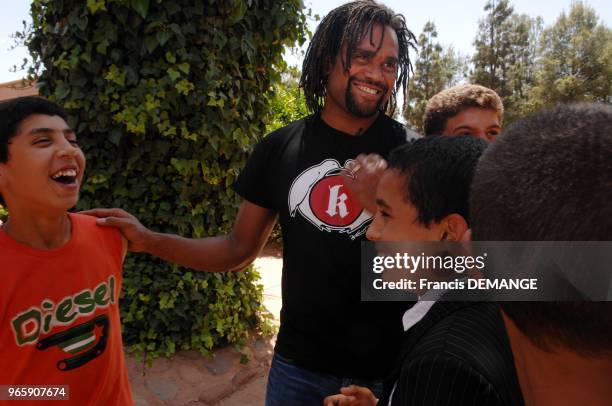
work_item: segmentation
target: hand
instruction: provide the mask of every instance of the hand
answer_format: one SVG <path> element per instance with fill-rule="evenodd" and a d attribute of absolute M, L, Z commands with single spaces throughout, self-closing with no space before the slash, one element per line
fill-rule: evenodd
<path fill-rule="evenodd" d="M 134 252 L 139 252 L 148 251 L 147 246 L 151 241 L 155 234 L 140 223 L 136 217 L 125 211 L 117 208 L 109 209 L 98 208 L 79 212 L 82 214 L 98 217 L 97 224 L 101 226 L 106 226 L 118 228 L 121 233 L 128 241 L 128 250 Z"/>
<path fill-rule="evenodd" d="M 376 154 L 371 154 L 367 155 L 361 154 L 349 163 L 341 174 L 345 184 L 349 188 L 353 195 L 363 207 L 371 213 L 376 213 L 376 189 L 379 181 L 387 167 L 387 162 L 380 156 Z"/>
<path fill-rule="evenodd" d="M 374 406 L 378 403 L 378 399 L 374 395 L 370 389 L 355 385 L 350 385 L 350 386 L 341 388 L 339 394 L 326 397 L 323 402 L 324 406 Z"/>

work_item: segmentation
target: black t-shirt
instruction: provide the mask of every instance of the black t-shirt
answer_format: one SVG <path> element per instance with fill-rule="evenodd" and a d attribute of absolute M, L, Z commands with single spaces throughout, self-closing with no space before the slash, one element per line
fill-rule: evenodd
<path fill-rule="evenodd" d="M 299 120 L 270 134 L 258 144 L 234 187 L 237 193 L 250 202 L 278 213 L 283 237 L 283 260 L 281 324 L 275 350 L 281 355 L 308 369 L 353 378 L 384 378 L 398 355 L 402 330 L 401 318 L 407 304 L 360 302 L 360 244 L 372 217 L 361 208 L 344 185 L 339 173 L 346 163 L 361 153 L 376 153 L 384 157 L 395 147 L 406 142 L 406 129 L 400 124 L 381 113 L 371 127 L 360 135 L 346 134 L 329 126 L 317 115 Z"/>

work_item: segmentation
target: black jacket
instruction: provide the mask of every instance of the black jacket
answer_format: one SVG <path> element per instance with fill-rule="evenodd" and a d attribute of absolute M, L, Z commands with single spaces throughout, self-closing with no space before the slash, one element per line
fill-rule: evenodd
<path fill-rule="evenodd" d="M 389 397 L 393 391 L 392 406 L 484 405 L 489 406 L 522 406 L 524 403 L 520 389 L 510 345 L 498 304 L 493 303 L 475 302 L 449 302 L 439 301 L 433 306 L 425 317 L 405 334 L 402 356 L 396 368 L 385 384 L 385 390 L 378 404 L 380 406 L 387 406 Z"/>

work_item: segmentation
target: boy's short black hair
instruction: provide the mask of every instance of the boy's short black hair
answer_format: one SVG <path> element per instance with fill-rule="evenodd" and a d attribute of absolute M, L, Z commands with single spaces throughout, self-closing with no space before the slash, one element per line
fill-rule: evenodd
<path fill-rule="evenodd" d="M 561 105 L 547 111 L 539 112 L 515 122 L 493 143 L 480 160 L 474 178 L 471 197 L 472 237 L 474 241 L 612 241 L 612 106 L 601 104 Z M 612 352 L 612 302 L 503 302 L 502 308 L 524 334 L 542 349 L 561 346 L 586 354 Z"/>
<path fill-rule="evenodd" d="M 539 112 L 512 123 L 486 152 L 478 165 L 472 197 L 473 231 L 474 239 L 494 241 L 567 241 L 612 240 L 612 106 L 600 104 L 559 105 L 551 110 Z"/>
<path fill-rule="evenodd" d="M 472 136 L 442 136 L 436 135 L 415 140 L 393 150 L 390 155 L 388 164 L 390 169 L 396 170 L 406 176 L 405 198 L 413 204 L 418 211 L 418 221 L 428 227 L 432 221 L 438 222 L 448 215 L 455 213 L 461 215 L 469 225 L 469 198 L 470 186 L 477 162 L 479 158 L 487 146 L 487 142 Z"/>
<path fill-rule="evenodd" d="M 0 162 L 4 163 L 8 161 L 8 145 L 11 138 L 17 134 L 21 121 L 34 114 L 42 114 L 52 116 L 59 116 L 65 120 L 67 120 L 66 112 L 58 105 L 44 98 L 35 96 L 27 96 L 0 102 Z"/>
<path fill-rule="evenodd" d="M 42 114 L 52 116 L 58 116 L 67 121 L 66 112 L 58 105 L 44 98 L 35 96 L 27 96 L 0 102 L 0 163 L 6 163 L 9 158 L 8 147 L 11 138 L 16 135 L 23 120 L 34 114 Z M 0 204 L 4 204 L 1 194 L 0 196 Z"/>

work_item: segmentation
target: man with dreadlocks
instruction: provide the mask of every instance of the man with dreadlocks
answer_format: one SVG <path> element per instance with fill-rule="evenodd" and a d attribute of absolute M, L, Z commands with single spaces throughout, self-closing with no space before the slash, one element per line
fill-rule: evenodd
<path fill-rule="evenodd" d="M 258 144 L 234 187 L 244 199 L 230 234 L 213 238 L 193 239 L 151 232 L 129 214 L 119 209 L 96 209 L 88 213 L 101 217 L 100 224 L 118 227 L 130 242 L 130 250 L 147 252 L 173 262 L 204 271 L 242 270 L 253 261 L 265 243 L 277 218 L 281 225 L 284 249 L 283 259 L 281 323 L 267 386 L 267 405 L 320 405 L 326 396 L 337 393 L 341 387 L 353 383 L 370 388 L 378 395 L 382 390 L 382 380 L 390 370 L 399 351 L 402 328 L 400 321 L 405 305 L 392 312 L 381 303 L 360 303 L 360 242 L 373 215 L 360 202 L 369 200 L 350 191 L 365 189 L 362 182 L 375 182 L 381 167 L 369 164 L 362 154 L 383 156 L 406 140 L 406 128 L 386 115 L 393 114 L 397 92 L 405 87 L 410 67 L 409 48 L 414 46 L 414 36 L 406 27 L 404 17 L 373 1 L 362 0 L 345 4 L 331 11 L 321 22 L 313 37 L 305 58 L 300 83 L 312 114 L 270 134 Z"/>

